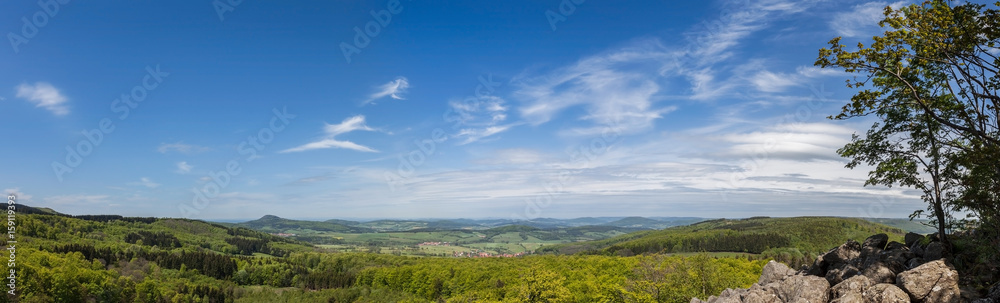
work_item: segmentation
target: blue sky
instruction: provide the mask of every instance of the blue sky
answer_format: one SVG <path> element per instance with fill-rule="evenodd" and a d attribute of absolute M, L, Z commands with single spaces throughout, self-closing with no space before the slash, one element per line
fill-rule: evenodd
<path fill-rule="evenodd" d="M 307 2 L 214 1 L 53 2 L 43 5 L 33 2 L 6 3 L 0 13 L 8 44 L 0 48 L 0 105 L 4 146 L 0 151 L 0 189 L 19 194 L 19 202 L 77 214 L 115 213 L 124 215 L 229 219 L 253 218 L 268 214 L 294 218 L 457 217 L 703 216 L 722 217 L 817 215 L 902 217 L 923 206 L 917 193 L 905 189 L 863 187 L 867 169 L 848 170 L 834 152 L 873 120 L 827 121 L 853 94 L 842 85 L 849 75 L 812 66 L 819 48 L 836 35 L 862 42 L 880 31 L 875 24 L 887 2 L 837 1 L 519 1 L 430 3 L 415 1 L 315 1 Z"/>

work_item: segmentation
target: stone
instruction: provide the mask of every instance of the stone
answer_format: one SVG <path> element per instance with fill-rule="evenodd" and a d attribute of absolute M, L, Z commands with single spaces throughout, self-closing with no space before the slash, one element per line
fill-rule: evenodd
<path fill-rule="evenodd" d="M 862 247 L 872 247 L 877 248 L 881 250 L 885 249 L 888 242 L 888 235 L 883 233 L 868 237 L 863 243 Z"/>
<path fill-rule="evenodd" d="M 942 259 L 944 256 L 944 245 L 940 242 L 933 242 L 928 244 L 925 250 L 923 258 L 927 261 L 932 261 Z"/>
<path fill-rule="evenodd" d="M 888 267 L 882 263 L 878 262 L 865 267 L 862 271 L 862 275 L 868 277 L 872 282 L 876 284 L 885 283 L 896 283 L 896 274 Z"/>
<path fill-rule="evenodd" d="M 762 273 L 758 281 L 759 284 L 764 285 L 774 282 L 778 282 L 785 279 L 788 276 L 792 275 L 796 272 L 790 268 L 782 263 L 771 260 L 762 268 Z"/>
<path fill-rule="evenodd" d="M 894 241 L 890 241 L 886 246 L 885 250 L 902 250 L 907 249 L 909 248 L 905 244 Z"/>
<path fill-rule="evenodd" d="M 904 243 L 909 247 L 913 247 L 914 243 L 917 243 L 924 238 L 924 236 L 916 233 L 910 232 L 908 232 L 904 237 Z"/>
<path fill-rule="evenodd" d="M 894 275 L 904 271 L 908 269 L 907 264 L 908 260 L 913 258 L 915 256 L 908 250 L 898 249 L 896 250 L 887 250 L 883 252 L 880 256 L 880 261 L 893 272 Z"/>
<path fill-rule="evenodd" d="M 958 284 L 958 272 L 942 260 L 938 260 L 929 262 L 910 270 L 900 273 L 897 277 L 896 285 L 908 293 L 912 302 L 960 302 L 960 290 Z"/>
<path fill-rule="evenodd" d="M 783 303 L 775 294 L 767 292 L 761 291 L 751 291 L 746 294 L 743 299 L 743 303 Z"/>
<path fill-rule="evenodd" d="M 923 264 L 924 263 L 922 259 L 920 258 L 913 258 L 909 260 L 908 260 L 906 265 L 907 269 L 912 269 L 917 267 Z"/>
<path fill-rule="evenodd" d="M 839 298 L 833 300 L 829 302 L 834 303 L 865 303 L 864 297 L 863 297 L 862 293 L 858 292 L 853 292 L 853 291 L 845 294 Z"/>
<path fill-rule="evenodd" d="M 895 285 L 891 284 L 877 284 L 863 291 L 864 302 L 873 303 L 911 303 L 910 298 L 907 293 Z"/>
<path fill-rule="evenodd" d="M 832 249 L 825 254 L 824 254 L 822 259 L 828 264 L 834 265 L 839 264 L 845 264 L 856 258 L 860 255 L 861 246 L 857 241 L 850 240 L 836 248 Z"/>
<path fill-rule="evenodd" d="M 993 285 L 987 293 L 986 299 L 987 298 L 988 298 L 1000 303 L 1000 283 L 996 283 L 998 284 Z"/>
<path fill-rule="evenodd" d="M 836 285 L 840 283 L 846 279 L 856 276 L 860 273 L 858 269 L 855 266 L 847 264 L 842 264 L 842 266 L 837 268 L 832 268 L 828 270 L 825 276 L 830 285 Z"/>
<path fill-rule="evenodd" d="M 917 244 L 916 244 L 912 246 L 911 246 L 910 250 L 915 256 L 919 257 L 923 257 L 924 255 L 925 250 L 924 249 L 921 245 Z"/>
<path fill-rule="evenodd" d="M 819 303 L 826 303 L 829 299 L 829 294 L 830 284 L 825 278 L 813 276 L 796 275 L 787 278 L 782 282 L 778 291 L 778 297 L 784 302 Z"/>
<path fill-rule="evenodd" d="M 873 285 L 870 279 L 862 275 L 858 275 L 847 279 L 833 286 L 830 291 L 831 297 L 834 299 L 839 299 L 851 293 L 856 293 L 860 296 L 864 290 Z"/>
<path fill-rule="evenodd" d="M 716 298 L 718 299 L 713 302 L 718 303 L 741 303 L 742 295 L 747 293 L 747 289 L 733 289 L 726 289 Z"/>

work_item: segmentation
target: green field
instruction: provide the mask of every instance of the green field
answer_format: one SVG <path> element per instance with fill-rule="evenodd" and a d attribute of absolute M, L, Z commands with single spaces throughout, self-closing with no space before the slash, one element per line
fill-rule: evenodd
<path fill-rule="evenodd" d="M 486 252 L 494 254 L 532 253 L 537 249 L 549 245 L 606 238 L 626 234 L 621 229 L 615 228 L 584 231 L 578 228 L 574 230 L 541 230 L 526 228 L 522 231 L 507 231 L 513 228 L 501 228 L 481 231 L 467 230 L 435 231 L 360 233 L 314 232 L 307 233 L 313 237 L 327 237 L 337 244 L 317 244 L 322 248 L 338 252 L 375 252 L 419 256 L 450 256 L 455 252 Z M 443 244 L 431 245 L 420 245 L 427 242 L 440 242 Z M 288 230 L 287 233 L 303 232 L 299 230 Z"/>

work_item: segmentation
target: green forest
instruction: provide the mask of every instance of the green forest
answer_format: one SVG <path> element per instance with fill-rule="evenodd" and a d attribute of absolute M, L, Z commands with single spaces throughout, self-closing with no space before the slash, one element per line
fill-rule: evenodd
<path fill-rule="evenodd" d="M 231 227 L 198 220 L 109 216 L 72 216 L 49 213 L 21 205 L 15 232 L 21 240 L 17 252 L 17 296 L 21 302 L 485 302 L 686 302 L 693 297 L 705 298 L 727 288 L 746 287 L 756 282 L 766 261 L 794 250 L 801 259 L 829 244 L 887 231 L 896 239 L 902 231 L 863 220 L 824 217 L 724 219 L 655 231 L 643 231 L 605 240 L 579 243 L 592 249 L 569 255 L 555 253 L 573 246 L 553 246 L 536 254 L 517 258 L 414 257 L 372 253 L 338 253 L 307 243 L 241 227 Z M 492 231 L 537 231 L 533 228 L 513 226 Z M 777 229 L 795 229 L 802 233 L 776 233 Z"/>

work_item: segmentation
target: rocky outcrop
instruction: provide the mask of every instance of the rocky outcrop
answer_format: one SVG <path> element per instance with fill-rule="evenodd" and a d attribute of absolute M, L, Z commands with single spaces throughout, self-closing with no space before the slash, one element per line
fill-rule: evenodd
<path fill-rule="evenodd" d="M 938 260 L 921 265 L 914 269 L 899 274 L 897 285 L 908 293 L 913 302 L 959 302 L 960 298 L 960 292 L 958 284 L 958 273 L 942 260 Z"/>
<path fill-rule="evenodd" d="M 944 302 L 949 303 L 962 301 L 958 283 L 958 275 L 954 268 L 946 262 L 947 250 L 940 242 L 927 242 L 924 236 L 910 233 L 905 236 L 904 243 L 890 242 L 886 234 L 873 235 L 861 243 L 851 240 L 819 256 L 812 266 L 796 271 L 783 264 L 773 261 L 766 264 L 758 281 L 748 289 L 727 289 L 718 296 L 709 297 L 708 303 L 740 302 L 751 303 L 800 303 L 825 302 L 852 303 Z M 975 303 L 1000 303 L 1000 284 L 986 298 L 978 299 Z M 691 303 L 705 303 L 695 297 Z"/>

